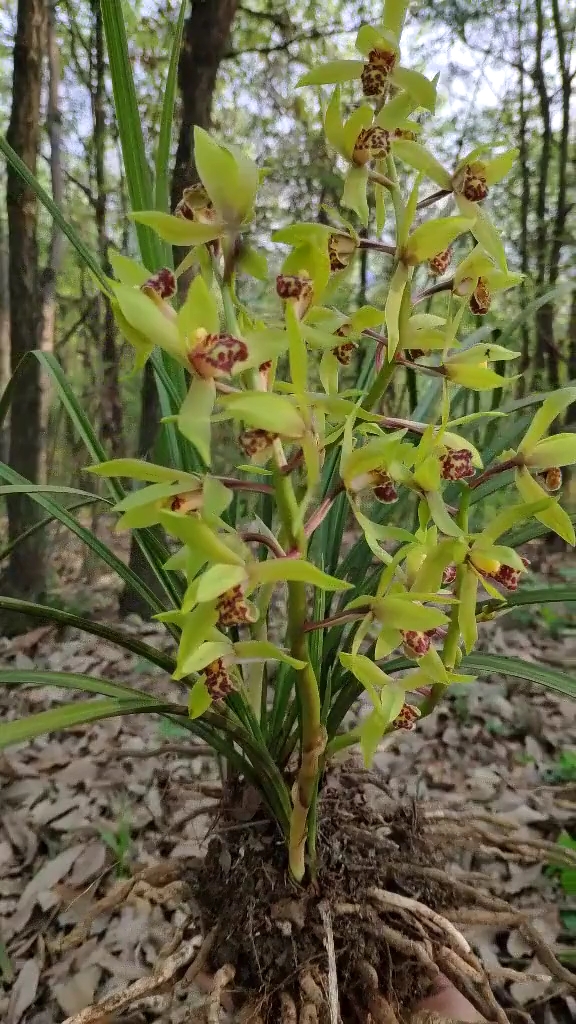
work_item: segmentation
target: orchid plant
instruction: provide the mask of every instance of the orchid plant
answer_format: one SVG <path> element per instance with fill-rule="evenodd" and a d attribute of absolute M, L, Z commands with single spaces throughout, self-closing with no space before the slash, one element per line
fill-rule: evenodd
<path fill-rule="evenodd" d="M 368 766 L 385 735 L 419 726 L 451 688 L 494 668 L 574 693 L 574 682 L 555 671 L 474 653 L 480 621 L 510 609 L 529 566 L 515 548 L 519 527 L 525 540 L 549 530 L 574 545 L 573 523 L 559 501 L 563 467 L 576 462 L 576 435 L 547 432 L 576 396 L 574 387 L 507 407 L 454 416 L 464 394 L 507 388 L 515 378 L 491 368 L 519 355 L 504 345 L 462 336 L 466 311 L 485 316 L 495 295 L 520 283 L 486 207 L 491 187 L 509 171 L 517 153 L 480 147 L 445 169 L 420 140 L 435 107 L 437 82 L 399 62 L 407 0 L 386 0 L 382 25 L 361 27 L 357 38 L 358 60 L 337 60 L 314 68 L 298 83 L 301 88 L 335 86 L 330 96 L 321 91 L 326 146 L 344 175 L 341 212 L 329 211 L 332 224 L 298 223 L 276 231 L 272 240 L 288 249 L 274 278 L 252 238 L 262 176 L 249 155 L 196 127 L 194 156 L 200 182 L 186 189 L 174 213 L 152 208 L 131 214 L 139 230 L 154 231 L 160 258 L 176 246 L 189 250 L 178 267 L 111 256 L 114 278 L 96 275 L 121 332 L 134 349 L 137 370 L 150 356 L 155 362 L 172 460 L 163 465 L 135 459 L 105 460 L 91 441 L 92 472 L 109 483 L 119 528 L 135 531 L 163 589 L 163 598 L 147 593 L 152 611 L 174 639 L 174 657 L 132 640 L 130 648 L 172 673 L 176 702 L 100 680 L 77 679 L 68 684 L 105 695 L 105 700 L 77 703 L 0 726 L 1 746 L 68 724 L 137 711 L 166 715 L 216 748 L 235 773 L 257 788 L 263 803 L 285 838 L 291 873 L 297 882 L 314 872 L 318 792 L 331 757 L 358 744 Z M 389 280 L 385 301 L 343 310 L 339 297 L 362 247 L 375 251 Z M 387 391 L 407 366 L 432 389 L 423 419 L 402 419 L 385 414 Z M 242 304 L 239 287 L 245 274 L 257 278 L 274 294 L 274 312 L 265 318 Z M 492 443 L 487 465 L 468 435 L 481 417 L 504 420 L 502 446 Z M 234 436 L 237 467 L 227 477 L 213 471 L 217 428 Z M 506 508 L 496 515 L 483 515 L 483 500 L 506 487 Z M 371 710 L 354 725 L 347 714 L 363 693 Z M 59 383 L 76 413 L 75 425 L 84 438 L 91 436 L 60 374 Z M 27 486 L 4 466 L 5 491 Z M 353 387 L 342 387 L 342 367 L 357 367 Z M 342 83 L 361 103 L 343 110 Z M 83 627 L 111 638 L 109 628 L 84 622 Z M 521 412 L 541 402 L 530 426 Z M 139 484 L 127 494 L 118 481 L 125 477 Z M 49 673 L 34 673 L 21 682 L 48 681 Z M 352 525 L 353 540 L 346 547 L 344 530 Z M 36 496 L 50 510 L 54 502 L 41 493 Z M 433 294 L 434 313 L 421 306 Z M 451 208 L 435 217 L 440 200 Z M 455 242 L 460 261 L 451 269 Z M 120 630 L 112 638 L 127 646 Z"/>

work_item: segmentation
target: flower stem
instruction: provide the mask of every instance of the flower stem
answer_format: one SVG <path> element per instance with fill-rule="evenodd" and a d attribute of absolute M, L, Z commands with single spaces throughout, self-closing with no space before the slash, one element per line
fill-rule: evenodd
<path fill-rule="evenodd" d="M 491 466 L 469 483 L 470 490 L 476 489 L 487 480 L 498 474 L 517 467 L 520 463 L 518 456 L 514 456 L 506 460 Z"/>
<path fill-rule="evenodd" d="M 306 585 L 298 580 L 288 584 L 288 638 L 292 657 L 305 661 L 305 667 L 296 673 L 296 685 L 300 707 L 300 716 L 302 737 L 301 746 L 301 762 L 293 793 L 293 808 L 290 822 L 289 853 L 290 870 L 296 881 L 301 882 L 305 873 L 305 851 L 309 813 L 314 799 L 319 771 L 319 764 L 326 745 L 326 731 L 321 722 L 321 704 L 319 690 L 315 674 L 309 659 L 307 640 L 304 631 L 306 616 Z M 313 838 L 310 842 L 313 848 Z"/>
<path fill-rule="evenodd" d="M 320 761 L 326 745 L 326 731 L 321 722 L 321 705 L 320 694 L 315 674 L 309 659 L 308 644 L 304 629 L 307 613 L 306 586 L 302 581 L 290 581 L 288 585 L 288 641 L 292 657 L 305 662 L 305 667 L 295 672 L 301 728 L 301 751 L 300 766 L 293 792 L 289 836 L 289 863 L 291 874 L 297 882 L 302 882 L 306 869 L 305 853 L 307 836 L 310 850 L 315 850 L 315 819 L 310 814 L 317 788 Z M 283 461 L 281 454 L 275 449 L 276 472 L 274 477 L 276 497 L 279 513 L 289 549 L 297 548 L 304 557 L 306 553 L 307 543 L 302 526 L 294 528 L 299 519 L 299 509 L 291 479 L 282 473 Z"/>
<path fill-rule="evenodd" d="M 445 189 L 441 189 L 426 197 L 417 204 L 416 209 L 421 210 L 450 195 L 451 194 L 450 190 Z"/>

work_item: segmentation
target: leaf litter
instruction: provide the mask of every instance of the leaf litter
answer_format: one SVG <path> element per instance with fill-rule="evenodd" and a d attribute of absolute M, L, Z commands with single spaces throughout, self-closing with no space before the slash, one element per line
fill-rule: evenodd
<path fill-rule="evenodd" d="M 87 941 L 79 948 L 56 953 L 58 938 L 83 922 L 97 901 L 125 883 L 160 861 L 200 864 L 207 851 L 207 837 L 218 784 L 215 759 L 203 749 L 190 757 L 188 745 L 155 720 L 128 717 L 48 736 L 5 752 L 0 759 L 0 922 L 0 938 L 15 975 L 0 982 L 0 1019 L 10 1024 L 52 1024 L 152 973 L 162 951 L 196 919 L 197 908 L 180 893 L 159 900 L 153 887 L 135 884 L 124 903 L 94 918 Z M 565 965 L 576 962 L 576 936 L 573 928 L 576 900 L 561 889 L 558 873 L 534 856 L 535 843 L 556 841 L 561 831 L 576 835 L 576 780 L 550 779 L 551 771 L 564 751 L 576 748 L 576 704 L 527 684 L 510 683 L 495 676 L 455 691 L 443 708 L 416 731 L 386 740 L 375 759 L 378 787 L 365 783 L 376 806 L 381 799 L 420 802 L 433 815 L 436 834 L 448 838 L 454 825 L 484 814 L 482 842 L 473 844 L 453 870 L 480 873 L 518 910 L 528 913 L 547 943 L 563 950 Z M 503 1006 L 529 1011 L 538 1024 L 562 1024 L 570 1020 L 574 996 L 553 981 L 535 952 L 535 940 L 512 923 L 476 921 L 456 923 L 492 972 L 494 989 Z M 26 657 L 38 668 L 90 673 L 174 695 L 174 684 L 163 674 L 95 638 L 41 627 L 11 641 L 0 639 L 0 658 L 5 667 L 18 667 Z M 552 640 L 548 629 L 500 620 L 484 626 L 483 647 L 493 653 L 516 653 L 529 660 L 576 666 L 576 640 L 571 630 Z M 10 718 L 53 706 L 71 693 L 49 689 L 12 688 L 0 695 L 1 713 Z M 492 818 L 512 821 L 527 845 L 502 857 L 494 856 Z M 130 835 L 122 863 L 102 837 L 103 826 L 117 836 L 124 821 Z M 122 626 L 157 644 L 162 642 L 161 628 L 129 616 Z M 161 1009 L 161 996 L 148 996 L 151 1015 L 139 1019 L 156 1020 L 154 998 Z M 178 1007 L 161 1019 L 177 1022 Z"/>

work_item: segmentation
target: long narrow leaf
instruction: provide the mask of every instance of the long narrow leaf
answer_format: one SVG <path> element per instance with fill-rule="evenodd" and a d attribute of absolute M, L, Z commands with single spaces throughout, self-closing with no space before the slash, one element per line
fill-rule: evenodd
<path fill-rule="evenodd" d="M 4 561 L 14 549 L 24 543 L 32 536 L 49 525 L 54 522 L 55 517 L 49 515 L 36 522 L 19 536 L 9 543 L 0 552 L 0 562 Z M 88 505 L 100 502 L 103 499 L 93 494 L 91 498 L 67 506 L 67 511 L 71 513 Z"/>
<path fill-rule="evenodd" d="M 23 719 L 18 719 L 0 724 L 0 749 L 32 739 L 44 734 L 112 717 L 143 712 L 186 715 L 186 708 L 166 703 L 154 703 L 149 699 L 135 698 L 130 700 L 106 699 L 74 703 L 35 714 Z"/>
<path fill-rule="evenodd" d="M 155 205 L 157 210 L 164 212 L 170 211 L 169 179 L 170 156 L 174 109 L 176 93 L 178 66 L 187 6 L 187 0 L 181 0 L 181 7 L 173 41 L 168 72 L 164 86 L 164 97 L 155 166 Z"/>
<path fill-rule="evenodd" d="M 462 667 L 465 671 L 485 675 L 489 673 L 496 673 L 536 683 L 552 690 L 576 698 L 576 676 L 542 665 L 525 662 L 518 658 L 494 655 L 472 654 L 462 659 Z"/>
<path fill-rule="evenodd" d="M 139 577 L 106 545 L 89 530 L 85 528 L 63 507 L 58 505 L 47 497 L 36 492 L 30 494 L 30 498 L 39 504 L 75 534 L 87 546 L 140 595 L 154 613 L 168 610 L 166 606 L 140 577 Z M 10 483 L 28 483 L 26 480 L 4 463 L 0 463 L 0 478 Z"/>
<path fill-rule="evenodd" d="M 149 700 L 151 705 L 166 703 L 142 691 L 103 679 L 73 673 L 38 670 L 0 669 L 0 685 L 8 686 L 27 685 L 43 687 L 48 686 L 83 691 L 122 700 L 130 699 Z"/>
<path fill-rule="evenodd" d="M 100 0 L 100 4 L 107 47 L 114 98 L 114 102 L 132 211 L 152 209 L 153 205 L 152 179 L 147 160 L 141 121 L 129 52 L 122 3 Z M 136 228 L 142 260 L 149 270 L 154 271 L 162 265 L 165 257 L 164 246 L 149 228 L 137 224 Z"/>
<path fill-rule="evenodd" d="M 46 621 L 56 623 L 80 630 L 90 635 L 97 636 L 141 658 L 162 669 L 171 675 L 175 669 L 175 660 L 169 655 L 108 624 L 85 618 L 68 611 L 18 599 L 0 595 L 0 607 Z"/>
<path fill-rule="evenodd" d="M 0 149 L 20 176 L 34 192 L 42 204 L 74 247 L 82 260 L 99 281 L 104 290 L 108 292 L 108 284 L 105 274 L 94 256 L 84 244 L 72 225 L 66 219 L 60 209 L 8 143 L 4 137 L 0 135 Z"/>
<path fill-rule="evenodd" d="M 92 462 L 96 464 L 107 460 L 107 454 L 93 428 L 92 424 L 80 404 L 60 364 L 53 354 L 37 350 L 27 354 L 22 360 L 10 380 L 0 400 L 0 427 L 4 421 L 14 397 L 18 379 L 29 359 L 36 358 L 45 372 L 49 375 L 59 400 L 66 411 L 74 428 L 82 441 Z M 167 594 L 174 603 L 178 604 L 181 596 L 180 589 L 174 576 L 162 569 L 167 557 L 167 552 L 158 550 L 158 541 L 150 531 L 134 531 L 134 536 L 145 558 Z M 105 485 L 114 501 L 120 501 L 127 494 L 124 488 L 116 478 L 106 478 Z M 168 378 L 168 388 L 172 386 Z M 165 373 L 163 366 L 160 372 Z"/>

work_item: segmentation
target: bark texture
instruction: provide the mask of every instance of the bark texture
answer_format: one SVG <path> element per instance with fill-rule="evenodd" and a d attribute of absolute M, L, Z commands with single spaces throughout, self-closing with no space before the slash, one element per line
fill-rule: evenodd
<path fill-rule="evenodd" d="M 15 371 L 25 354 L 38 346 L 41 333 L 41 293 L 38 268 L 37 227 L 37 201 L 34 194 L 9 165 L 7 176 L 7 202 L 9 237 L 9 288 L 11 319 L 11 370 Z M 46 34 L 45 0 L 19 0 L 14 48 L 12 106 L 7 138 L 12 147 L 31 171 L 35 174 L 39 144 L 42 68 Z M 41 393 L 39 364 L 32 359 L 19 379 L 12 409 L 9 462 L 13 468 L 33 482 L 38 481 L 41 463 Z M 45 534 L 38 532 L 13 551 L 3 579 L 3 591 L 27 598 L 38 598 L 45 589 Z M 13 495 L 7 501 L 9 541 L 15 540 L 39 518 L 39 507 L 25 496 Z"/>

